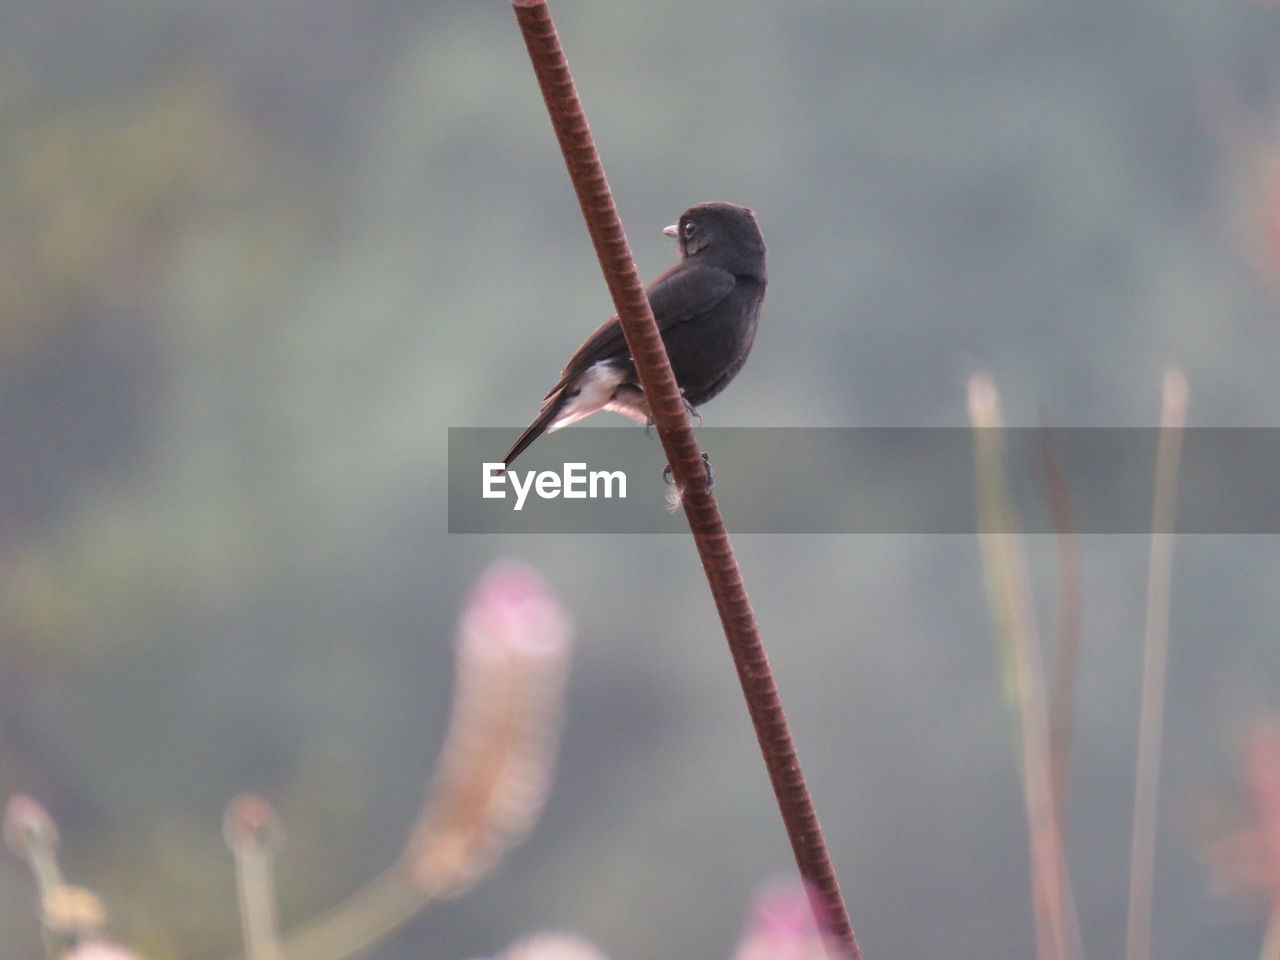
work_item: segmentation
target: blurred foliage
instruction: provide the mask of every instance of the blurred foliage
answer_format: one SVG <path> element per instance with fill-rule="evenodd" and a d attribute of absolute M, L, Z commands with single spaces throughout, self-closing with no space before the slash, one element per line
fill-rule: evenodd
<path fill-rule="evenodd" d="M 680 538 L 462 538 L 445 535 L 445 428 L 525 422 L 564 357 L 610 309 L 506 5 L 313 0 L 270 5 L 10 0 L 0 16 L 0 792 L 37 795 L 63 824 L 72 866 L 149 956 L 214 957 L 235 947 L 234 889 L 217 828 L 228 797 L 252 789 L 277 805 L 292 840 L 280 863 L 285 924 L 352 891 L 395 853 L 444 730 L 456 596 L 495 552 L 518 552 L 555 578 L 587 638 L 571 693 L 563 769 L 541 831 L 493 882 L 405 933 L 376 956 L 478 956 L 548 924 L 582 931 L 609 953 L 725 955 L 755 881 L 786 867 L 787 853 L 690 545 Z M 1093 1 L 1048 6 L 1020 0 L 598 4 L 564 0 L 554 10 L 644 275 L 655 275 L 673 256 L 659 229 L 690 202 L 725 198 L 757 208 L 770 249 L 771 291 L 755 355 L 733 388 L 702 412 L 713 425 L 960 425 L 965 381 L 978 368 L 994 376 L 1012 424 L 1152 424 L 1165 364 L 1180 362 L 1192 383 L 1192 424 L 1274 425 L 1278 418 L 1274 169 L 1280 140 L 1279 11 L 1243 0 Z M 745 538 L 741 558 L 867 956 L 1025 956 L 1032 938 L 1017 784 L 972 541 L 964 538 Z M 1255 956 L 1259 930 L 1208 891 L 1188 811 L 1226 786 L 1233 744 L 1254 711 L 1273 700 L 1280 660 L 1273 595 L 1280 564 L 1271 539 L 1198 537 L 1178 546 L 1156 952 L 1168 958 Z M 1115 951 L 1120 940 L 1145 552 L 1141 538 L 1094 537 L 1084 544 L 1086 615 L 1070 849 L 1088 950 Z M 39 942 L 20 869 L 0 862 L 0 960 L 33 956 Z M 1050 543 L 1029 544 L 1041 594 L 1054 583 Z M 832 478 L 831 505 L 855 495 Z"/>

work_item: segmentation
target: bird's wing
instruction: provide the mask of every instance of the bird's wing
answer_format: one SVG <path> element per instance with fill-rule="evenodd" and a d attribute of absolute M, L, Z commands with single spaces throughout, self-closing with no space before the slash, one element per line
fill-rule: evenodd
<path fill-rule="evenodd" d="M 719 267 L 684 261 L 677 264 L 653 281 L 646 290 L 659 330 L 665 332 L 675 325 L 706 313 L 730 293 L 736 282 L 733 274 Z M 570 380 L 600 361 L 627 355 L 627 349 L 618 319 L 615 315 L 605 322 L 585 340 L 566 365 L 558 382 L 547 394 L 548 399 L 562 389 Z"/>

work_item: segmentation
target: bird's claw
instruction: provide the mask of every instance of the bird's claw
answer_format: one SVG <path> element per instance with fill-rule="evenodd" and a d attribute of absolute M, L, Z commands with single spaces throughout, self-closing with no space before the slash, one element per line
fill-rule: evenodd
<path fill-rule="evenodd" d="M 703 418 L 697 409 L 686 400 L 684 400 L 682 388 L 681 395 L 686 412 L 695 425 L 700 427 L 703 422 Z M 651 436 L 651 430 L 655 425 L 655 421 L 651 415 L 644 425 L 645 437 Z"/>
<path fill-rule="evenodd" d="M 680 388 L 680 395 L 686 411 L 691 420 L 696 421 L 696 425 L 701 426 L 703 421 L 702 417 L 698 411 L 687 399 L 685 388 Z"/>
<path fill-rule="evenodd" d="M 708 454 L 704 452 L 700 454 L 706 473 L 708 491 L 712 490 L 715 485 L 715 480 L 714 471 L 711 465 Z M 663 479 L 666 484 L 672 485 L 674 481 L 672 468 L 669 464 L 664 467 L 663 474 Z"/>

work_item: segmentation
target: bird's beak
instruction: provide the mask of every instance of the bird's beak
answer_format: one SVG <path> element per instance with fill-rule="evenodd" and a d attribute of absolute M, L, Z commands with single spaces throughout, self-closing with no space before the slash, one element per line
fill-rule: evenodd
<path fill-rule="evenodd" d="M 679 232 L 678 224 L 673 224 L 664 228 L 662 232 L 667 236 L 672 237 L 677 237 Z"/>

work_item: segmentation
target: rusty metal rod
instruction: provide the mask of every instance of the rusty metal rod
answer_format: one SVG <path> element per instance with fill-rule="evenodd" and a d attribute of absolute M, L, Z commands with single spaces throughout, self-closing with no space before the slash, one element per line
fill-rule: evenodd
<path fill-rule="evenodd" d="M 745 587 L 672 369 L 635 265 L 546 0 L 513 0 L 513 5 L 546 106 L 644 392 L 676 483 L 683 492 L 683 505 L 725 633 L 800 874 L 812 892 L 816 919 L 832 940 L 833 951 L 850 960 L 861 958 L 836 876 L 797 755 Z"/>

